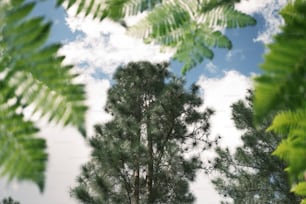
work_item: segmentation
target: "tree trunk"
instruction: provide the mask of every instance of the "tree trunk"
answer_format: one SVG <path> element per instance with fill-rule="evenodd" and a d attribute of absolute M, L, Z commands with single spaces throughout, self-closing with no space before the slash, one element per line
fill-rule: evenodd
<path fill-rule="evenodd" d="M 152 193 L 153 183 L 153 173 L 154 169 L 153 150 L 153 139 L 151 134 L 150 125 L 150 118 L 148 115 L 147 120 L 147 130 L 148 152 L 148 160 L 147 173 L 148 171 L 147 178 L 147 190 L 148 198 L 147 196 L 148 202 L 147 200 L 148 204 L 152 204 L 154 202 L 153 191 Z"/>
<path fill-rule="evenodd" d="M 136 166 L 134 172 L 134 191 L 132 197 L 132 204 L 139 204 L 140 196 L 140 163 L 139 158 L 140 160 L 140 152 L 139 148 L 141 140 L 141 129 L 140 127 L 138 137 L 135 142 L 138 144 L 138 151 L 137 151 L 135 156 L 136 162 Z"/>
<path fill-rule="evenodd" d="M 134 174 L 135 179 L 134 184 L 134 192 L 132 196 L 132 204 L 139 204 L 139 186 L 140 188 L 139 183 L 139 163 L 137 160 L 138 165 Z"/>

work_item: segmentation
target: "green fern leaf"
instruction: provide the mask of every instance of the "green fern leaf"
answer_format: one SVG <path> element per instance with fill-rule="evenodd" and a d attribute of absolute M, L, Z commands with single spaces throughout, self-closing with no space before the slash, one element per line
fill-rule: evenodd
<path fill-rule="evenodd" d="M 287 139 L 282 141 L 277 148 L 273 153 L 273 155 L 275 155 L 283 159 L 287 162 L 288 166 L 286 169 L 289 174 L 292 183 L 293 182 L 294 183 L 303 178 L 304 171 L 306 168 L 306 160 L 304 156 L 306 155 L 305 144 L 305 136 L 304 138 L 304 142 L 300 143 L 301 141 L 302 140 L 299 141 L 295 139 Z"/>
<path fill-rule="evenodd" d="M 128 33 L 139 38 L 143 38 L 146 43 L 155 43 L 163 46 L 177 49 L 177 53 L 173 56 L 184 64 L 182 71 L 183 74 L 200 63 L 206 58 L 211 59 L 213 55 L 211 49 L 212 47 L 231 48 L 231 44 L 227 37 L 216 31 L 217 28 L 230 28 L 243 27 L 256 24 L 255 19 L 234 9 L 234 4 L 239 0 L 192 0 L 187 2 L 180 0 L 112 0 L 105 1 L 82 0 L 75 3 L 78 7 L 78 12 L 85 11 L 87 16 L 90 12 L 96 18 L 103 19 L 106 17 L 116 21 L 122 21 L 125 16 L 136 15 L 144 11 L 149 11 L 147 16 L 137 24 L 128 29 Z M 198 32 L 198 36 L 185 34 L 191 32 L 195 31 L 200 27 L 205 27 L 205 33 L 210 33 L 209 37 L 205 38 Z M 194 42 L 193 43 L 199 51 L 195 51 L 191 46 L 186 44 L 186 40 L 189 35 Z M 59 4 L 70 1 L 57 0 Z M 181 50 L 188 47 L 188 50 Z"/>
<path fill-rule="evenodd" d="M 230 40 L 219 31 L 214 31 L 204 26 L 200 26 L 196 27 L 191 26 L 185 30 L 189 31 L 185 33 L 184 40 L 181 41 L 181 44 L 173 58 L 185 64 L 182 69 L 182 73 L 184 74 L 192 68 L 203 61 L 204 58 L 211 59 L 213 58 L 214 54 L 210 47 L 215 47 L 231 49 L 231 44 Z M 195 31 L 191 29 L 195 27 Z"/>
<path fill-rule="evenodd" d="M 298 184 L 291 189 L 291 191 L 297 194 L 302 196 L 306 196 L 306 182 L 302 182 Z"/>
<path fill-rule="evenodd" d="M 306 131 L 306 109 L 300 109 L 293 112 L 291 111 L 282 112 L 276 115 L 272 123 L 268 129 L 266 130 L 270 131 L 272 130 L 280 134 L 285 133 L 283 132 L 288 132 L 288 130 L 305 129 Z"/>
<path fill-rule="evenodd" d="M 287 170 L 291 179 L 292 183 L 297 184 L 292 190 L 299 195 L 306 195 L 304 176 L 306 168 L 306 93 L 305 87 L 306 81 L 306 26 L 305 16 L 306 0 L 296 0 L 291 2 L 280 12 L 285 21 L 285 25 L 282 29 L 282 33 L 278 34 L 275 38 L 273 44 L 269 46 L 270 51 L 265 58 L 265 63 L 260 67 L 264 70 L 264 74 L 255 79 L 255 120 L 260 121 L 268 114 L 273 113 L 277 113 L 268 131 L 274 131 L 284 136 L 284 138 L 275 151 L 274 154 L 285 160 L 288 165 Z"/>
<path fill-rule="evenodd" d="M 0 103 L 1 101 L 0 112 L 0 150 L 1 148 L 0 157 L 0 176 L 6 176 L 10 180 L 14 179 L 21 180 L 30 180 L 34 182 L 39 186 L 40 190 L 43 190 L 44 184 L 44 174 L 46 166 L 47 156 L 45 152 L 46 145 L 44 140 L 36 137 L 38 130 L 31 121 L 25 122 L 22 114 L 16 114 L 16 110 L 20 105 L 18 101 L 12 105 L 4 104 L 4 100 L 13 96 L 14 91 L 8 88 L 1 82 L 0 90 L 1 96 Z"/>
<path fill-rule="evenodd" d="M 149 13 L 147 17 L 138 24 L 130 29 L 129 33 L 136 36 L 141 37 L 146 39 L 146 42 L 154 42 L 165 46 L 176 47 L 178 52 L 174 55 L 174 59 L 176 59 L 183 63 L 182 73 L 184 74 L 193 67 L 202 62 L 205 58 L 212 59 L 213 55 L 210 47 L 220 47 L 230 49 L 232 45 L 228 38 L 220 32 L 215 31 L 216 26 L 220 26 L 226 28 L 241 27 L 255 24 L 255 20 L 249 16 L 235 10 L 233 6 L 224 2 L 216 7 L 217 8 L 206 8 L 204 13 L 201 9 L 198 9 L 199 5 L 196 1 L 192 1 L 187 5 L 180 1 L 169 1 L 156 8 Z M 204 5 L 208 3 L 210 7 L 216 3 L 200 1 Z"/>
<path fill-rule="evenodd" d="M 51 23 L 45 22 L 44 18 L 40 17 L 29 18 L 28 15 L 34 7 L 36 3 L 26 3 L 20 0 L 11 0 L 9 4 L 0 4 L 0 48 L 1 52 L 0 63 L 0 72 L 4 74 L 4 78 L 0 80 L 0 115 L 0 176 L 5 176 L 10 180 L 14 179 L 21 180 L 31 180 L 37 184 L 42 191 L 44 184 L 44 174 L 46 166 L 47 157 L 45 140 L 37 137 L 38 130 L 33 123 L 29 121 L 25 121 L 23 113 L 25 108 L 30 106 L 34 109 L 33 113 L 37 113 L 53 122 L 60 123 L 64 125 L 72 125 L 78 128 L 81 133 L 85 134 L 84 119 L 86 108 L 84 104 L 85 99 L 84 88 L 82 85 L 72 83 L 75 76 L 71 72 L 71 66 L 63 66 L 62 64 L 64 57 L 58 56 L 59 44 L 52 44 L 46 47 L 46 42 L 50 33 Z"/>
<path fill-rule="evenodd" d="M 296 107 L 305 107 L 305 90 L 306 78 L 300 76 L 305 76 L 306 72 L 305 67 L 306 59 L 305 55 L 306 51 L 306 43 L 305 39 L 306 33 L 306 20 L 297 20 L 301 18 L 298 17 L 293 21 L 294 16 L 299 16 L 298 12 L 295 11 L 290 20 L 285 16 L 286 23 L 293 22 L 284 28 L 282 33 L 275 37 L 275 43 L 269 46 L 271 52 L 265 56 L 265 62 L 261 67 L 266 73 L 256 79 L 255 99 L 256 119 L 259 120 L 264 117 L 267 112 L 271 110 L 289 109 L 293 109 Z M 287 7 L 282 11 L 289 15 Z M 293 7 L 290 3 L 288 7 Z M 303 37 L 299 37 L 297 36 L 305 36 Z"/>
<path fill-rule="evenodd" d="M 29 3 L 28 3 L 21 6 L 15 5 L 18 7 L 13 8 L 6 12 L 6 22 L 9 24 L 15 24 L 19 22 L 19 20 L 24 18 L 31 12 L 35 5 L 35 3 L 33 2 Z M 21 2 L 17 3 L 20 4 L 21 4 Z"/>
<path fill-rule="evenodd" d="M 122 20 L 125 16 L 131 16 L 136 15 L 145 11 L 149 11 L 155 8 L 155 7 L 163 2 L 162 0 L 110 0 L 112 1 L 106 0 L 82 0 L 78 1 L 74 0 L 57 0 L 57 6 L 66 4 L 65 8 L 69 8 L 73 5 L 77 6 L 77 14 L 83 12 L 87 16 L 90 14 L 92 14 L 94 18 L 97 18 L 101 20 L 107 17 L 112 19 L 118 21 Z"/>

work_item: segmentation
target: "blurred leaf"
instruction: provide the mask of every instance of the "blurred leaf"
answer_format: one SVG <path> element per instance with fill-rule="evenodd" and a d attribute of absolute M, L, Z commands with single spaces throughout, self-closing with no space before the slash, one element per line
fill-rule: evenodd
<path fill-rule="evenodd" d="M 24 109 L 30 106 L 33 112 L 54 122 L 77 127 L 85 134 L 84 127 L 84 115 L 87 107 L 84 104 L 85 97 L 83 85 L 73 83 L 74 75 L 70 72 L 71 66 L 64 66 L 62 62 L 64 58 L 57 55 L 60 44 L 51 44 L 46 46 L 51 26 L 51 22 L 45 22 L 44 17 L 34 17 L 30 18 L 29 15 L 35 6 L 34 2 L 26 3 L 22 0 L 12 0 L 5 4 L 0 4 L 0 48 L 1 52 L 0 61 L 0 72 L 5 76 L 0 82 L 0 168 L 1 176 L 6 176 L 10 180 L 29 180 L 35 182 L 43 191 L 47 156 L 46 151 L 46 144 L 44 139 L 37 138 L 38 131 L 33 122 L 24 120 Z"/>

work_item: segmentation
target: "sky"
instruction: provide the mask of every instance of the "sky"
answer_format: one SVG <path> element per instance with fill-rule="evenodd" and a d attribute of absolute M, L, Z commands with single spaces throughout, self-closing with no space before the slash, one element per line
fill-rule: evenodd
<path fill-rule="evenodd" d="M 132 38 L 126 35 L 123 27 L 108 20 L 101 22 L 87 18 L 74 16 L 75 9 L 73 8 L 67 11 L 62 8 L 54 9 L 54 0 L 47 0 L 36 7 L 32 15 L 46 15 L 48 19 L 53 21 L 53 28 L 48 42 L 62 42 L 63 46 L 59 53 L 66 56 L 65 63 L 75 64 L 75 70 L 81 74 L 77 81 L 86 85 L 88 111 L 86 116 L 89 135 L 93 133 L 92 126 L 97 123 L 103 123 L 108 121 L 112 118 L 103 111 L 107 96 L 107 91 L 111 86 L 111 78 L 117 67 L 132 61 L 148 60 L 152 62 L 166 61 L 171 60 L 172 52 L 161 53 L 158 46 L 144 44 L 141 40 Z M 226 35 L 231 39 L 233 46 L 231 50 L 214 49 L 215 56 L 212 61 L 206 60 L 186 74 L 187 87 L 193 83 L 200 85 L 200 95 L 204 101 L 204 107 L 210 107 L 215 110 L 215 114 L 211 119 L 211 136 L 222 135 L 222 146 L 229 146 L 233 152 L 235 146 L 239 145 L 241 132 L 236 129 L 231 118 L 230 105 L 240 99 L 244 98 L 248 89 L 252 88 L 252 78 L 260 73 L 259 65 L 263 62 L 263 55 L 267 50 L 265 44 L 273 42 L 272 36 L 279 31 L 279 27 L 283 22 L 276 12 L 287 2 L 283 0 L 242 0 L 236 8 L 256 18 L 257 22 L 256 26 L 238 29 L 225 30 Z M 36 121 L 41 130 L 40 136 L 47 140 L 49 158 L 47 170 L 45 191 L 41 194 L 34 184 L 27 182 L 14 182 L 8 183 L 4 178 L 0 179 L 0 200 L 4 197 L 11 196 L 23 204 L 76 204 L 77 202 L 69 196 L 69 188 L 73 187 L 81 165 L 88 161 L 90 150 L 82 136 L 73 127 L 63 127 L 41 121 Z M 209 177 L 199 171 L 197 181 L 191 184 L 191 189 L 197 198 L 197 204 L 216 204 L 220 202 L 220 197 L 210 184 Z M 181 64 L 172 60 L 170 70 L 180 76 Z M 132 17 L 129 22 L 136 21 Z M 206 157 L 205 153 L 202 157 Z"/>

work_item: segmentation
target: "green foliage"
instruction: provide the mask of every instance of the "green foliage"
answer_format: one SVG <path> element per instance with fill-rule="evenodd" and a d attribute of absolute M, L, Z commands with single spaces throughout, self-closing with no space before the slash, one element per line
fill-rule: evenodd
<path fill-rule="evenodd" d="M 213 54 L 212 47 L 226 48 L 230 49 L 232 45 L 228 38 L 216 29 L 218 27 L 223 29 L 228 28 L 242 27 L 255 24 L 255 20 L 249 16 L 235 10 L 233 3 L 229 3 L 228 1 L 219 1 L 219 4 L 213 4 L 217 1 L 189 1 L 187 5 L 184 1 L 167 1 L 159 7 L 155 8 L 144 20 L 130 29 L 132 33 L 146 39 L 147 42 L 152 42 L 160 44 L 167 47 L 176 48 L 176 52 L 173 58 L 185 64 L 182 69 L 183 74 L 200 63 L 206 58 L 213 59 Z"/>
<path fill-rule="evenodd" d="M 298 185 L 294 186 L 295 187 L 291 190 L 294 192 L 299 195 L 304 195 L 304 193 L 306 190 L 306 182 L 300 182 Z"/>
<path fill-rule="evenodd" d="M 184 74 L 189 70 L 202 62 L 205 58 L 212 59 L 213 55 L 212 47 L 231 49 L 232 45 L 230 40 L 217 29 L 221 29 L 243 27 L 256 24 L 255 19 L 234 9 L 234 3 L 239 2 L 235 0 L 191 0 L 187 2 L 180 0 L 170 0 L 166 1 L 156 0 L 113 0 L 107 1 L 83 0 L 78 3 L 78 11 L 85 11 L 86 16 L 90 12 L 96 17 L 101 19 L 108 17 L 119 22 L 126 16 L 135 15 L 145 11 L 150 11 L 146 17 L 134 26 L 130 27 L 128 32 L 132 35 L 142 38 L 148 43 L 156 43 L 168 48 L 175 49 L 174 59 L 183 63 L 182 73 Z M 68 7 L 75 3 L 75 0 L 67 0 L 63 2 L 69 2 Z M 64 0 L 58 0 L 59 5 Z M 96 8 L 95 12 L 92 8 Z"/>
<path fill-rule="evenodd" d="M 306 91 L 305 87 L 306 81 L 306 24 L 305 17 L 306 1 L 302 0 L 296 0 L 289 3 L 280 13 L 283 17 L 285 21 L 285 25 L 282 29 L 282 33 L 275 36 L 274 43 L 269 45 L 270 51 L 266 56 L 264 64 L 261 66 L 264 71 L 263 75 L 256 78 L 255 101 L 255 117 L 256 121 L 261 121 L 269 112 L 277 112 L 272 124 L 267 130 L 283 134 L 284 138 L 273 154 L 285 160 L 288 164 L 287 170 L 294 185 L 300 186 L 300 182 L 304 182 L 304 175 L 306 171 L 306 141 Z M 299 195 L 306 196 L 306 191 L 301 190 L 297 191 Z"/>
<path fill-rule="evenodd" d="M 225 149 L 218 147 L 216 150 L 217 156 L 212 164 L 213 168 L 217 175 L 212 181 L 217 191 L 227 200 L 232 199 L 236 203 L 284 203 L 289 204 L 299 203 L 299 198 L 290 192 L 290 185 L 286 174 L 283 170 L 285 163 L 271 154 L 281 140 L 281 136 L 270 132 L 264 132 L 273 118 L 270 116 L 266 116 L 261 124 L 256 128 L 254 127 L 252 117 L 253 113 L 252 104 L 249 97 L 248 105 L 242 101 L 238 101 L 232 105 L 232 116 L 236 127 L 245 132 L 242 136 L 243 146 L 237 148 L 234 154 L 230 152 L 227 148 Z"/>
<path fill-rule="evenodd" d="M 108 17 L 114 20 L 119 20 L 123 18 L 127 15 L 136 15 L 140 13 L 148 10 L 152 10 L 156 6 L 163 2 L 163 0 L 82 0 L 78 1 L 74 0 L 57 0 L 57 5 L 67 5 L 64 7 L 69 8 L 73 5 L 77 5 L 77 15 L 81 12 L 85 13 L 86 16 L 90 14 L 95 18 L 102 20 L 107 17 Z"/>
<path fill-rule="evenodd" d="M 30 180 L 38 184 L 39 187 L 42 191 L 44 184 L 44 174 L 46 166 L 47 157 L 45 140 L 36 137 L 38 130 L 33 122 L 26 120 L 24 116 L 24 109 L 29 107 L 33 110 L 32 114 L 36 114 L 53 122 L 76 126 L 85 135 L 85 130 L 83 126 L 84 122 L 84 115 L 86 108 L 83 103 L 84 101 L 84 91 L 82 85 L 71 83 L 75 77 L 70 71 L 72 67 L 61 65 L 64 58 L 56 53 L 61 46 L 58 44 L 45 45 L 50 31 L 51 23 L 45 21 L 43 17 L 35 17 L 31 18 L 27 17 L 35 6 L 34 2 L 26 2 L 25 4 L 23 0 L 12 0 L 7 3 L 0 3 L 0 72 L 1 76 L 0 83 L 0 165 L 0 172 L 1 176 L 7 176 L 9 180 L 15 179 L 20 180 Z"/>
<path fill-rule="evenodd" d="M 2 201 L 1 203 L 0 201 L 0 204 L 20 204 L 20 202 L 16 201 L 15 201 L 10 197 L 6 198 L 5 197 Z"/>
<path fill-rule="evenodd" d="M 72 189 L 71 195 L 83 203 L 151 203 L 174 203 L 193 203 L 194 197 L 189 191 L 188 182 L 195 180 L 196 172 L 202 166 L 198 156 L 193 156 L 193 148 L 200 149 L 207 146 L 209 125 L 208 120 L 212 113 L 211 109 L 200 113 L 197 109 L 202 103 L 201 99 L 197 96 L 197 87 L 193 86 L 191 91 L 185 91 L 183 81 L 172 76 L 167 70 L 167 64 L 151 64 L 147 62 L 140 62 L 136 63 L 130 63 L 125 67 L 121 67 L 114 75 L 115 85 L 109 90 L 106 108 L 107 112 L 113 115 L 113 120 L 105 124 L 95 126 L 95 136 L 89 139 L 90 145 L 93 149 L 90 161 L 82 167 L 82 172 L 78 179 L 78 185 Z M 190 125 L 195 129 L 188 130 L 186 125 Z"/>

